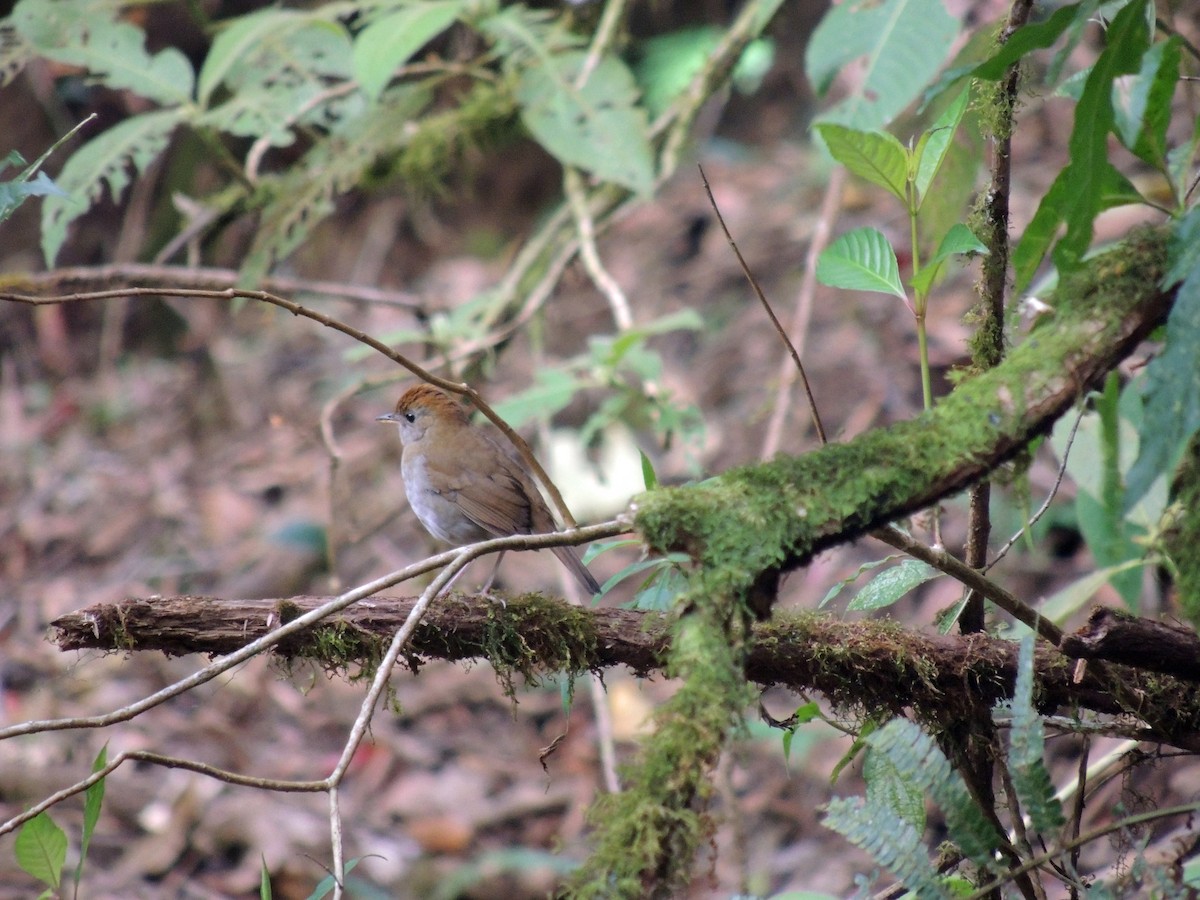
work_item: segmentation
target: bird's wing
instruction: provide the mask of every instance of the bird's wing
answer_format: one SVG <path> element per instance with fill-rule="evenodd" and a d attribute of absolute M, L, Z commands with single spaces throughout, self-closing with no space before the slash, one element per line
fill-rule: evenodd
<path fill-rule="evenodd" d="M 427 473 L 432 487 L 445 499 L 453 503 L 470 519 L 486 531 L 497 536 L 531 532 L 533 524 L 528 490 L 536 490 L 529 478 L 518 465 L 507 457 L 487 477 L 465 468 L 460 457 L 427 460 Z"/>

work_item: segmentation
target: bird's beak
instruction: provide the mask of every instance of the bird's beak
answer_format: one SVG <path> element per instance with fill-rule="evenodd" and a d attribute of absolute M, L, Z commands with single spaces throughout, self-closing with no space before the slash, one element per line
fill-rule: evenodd
<path fill-rule="evenodd" d="M 380 422 L 385 422 L 392 423 L 400 421 L 394 412 L 392 413 L 384 414 L 376 417 L 375 421 Z"/>

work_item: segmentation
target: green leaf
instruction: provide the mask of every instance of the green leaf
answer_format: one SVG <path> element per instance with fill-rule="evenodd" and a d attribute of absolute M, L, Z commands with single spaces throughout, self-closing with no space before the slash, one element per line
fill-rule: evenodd
<path fill-rule="evenodd" d="M 896 256 L 886 237 L 877 228 L 863 227 L 844 234 L 829 245 L 821 255 L 818 263 L 817 278 L 821 283 L 834 287 L 851 290 L 860 290 L 893 294 L 908 303 L 908 299 L 901 284 Z"/>
<path fill-rule="evenodd" d="M 939 576 L 939 572 L 927 564 L 916 559 L 906 559 L 900 563 L 876 575 L 850 602 L 847 607 L 847 611 L 864 611 L 875 610 L 890 606 L 916 587 Z"/>
<path fill-rule="evenodd" d="M 921 836 L 916 829 L 887 806 L 855 797 L 851 798 L 835 798 L 827 804 L 823 824 L 842 835 L 851 843 L 866 851 L 881 865 L 890 870 L 907 890 L 921 898 L 944 898 L 948 895 L 927 855 Z"/>
<path fill-rule="evenodd" d="M 1069 167 L 1060 172 L 1039 204 L 1038 208 L 1013 252 L 1013 263 L 1016 293 L 1021 293 L 1028 287 L 1058 233 L 1063 218 L 1071 212 Z M 1113 207 L 1142 201 L 1141 196 L 1127 178 L 1105 160 L 1101 165 L 1097 182 L 1093 187 L 1097 195 L 1093 199 L 1099 211 Z"/>
<path fill-rule="evenodd" d="M 637 45 L 637 59 L 633 67 L 633 73 L 642 92 L 643 102 L 651 119 L 656 118 L 687 88 L 696 74 L 701 71 L 710 52 L 715 49 L 721 39 L 722 31 L 714 26 L 697 26 L 649 38 Z"/>
<path fill-rule="evenodd" d="M 1173 34 L 1167 40 L 1154 44 L 1143 57 L 1140 69 L 1127 85 L 1119 85 L 1113 90 L 1117 98 L 1114 107 L 1117 134 L 1124 146 L 1145 162 L 1161 171 L 1167 167 L 1167 131 L 1171 117 L 1171 101 L 1179 78 L 1181 58 L 1181 39 Z"/>
<path fill-rule="evenodd" d="M 119 5 L 98 4 L 90 0 L 24 0 L 15 7 L 10 20 L 19 33 L 43 56 L 64 64 L 81 67 L 101 79 L 105 87 L 116 90 L 126 90 L 164 105 L 178 105 L 190 102 L 194 81 L 194 73 L 186 55 L 171 46 L 153 55 L 145 50 L 146 33 L 129 22 L 118 19 Z"/>
<path fill-rule="evenodd" d="M 14 843 L 15 858 L 22 870 L 56 890 L 60 887 L 68 842 L 65 833 L 44 810 L 20 828 Z"/>
<path fill-rule="evenodd" d="M 645 490 L 652 490 L 659 486 L 658 479 L 652 462 L 645 452 L 639 449 L 644 486 Z"/>
<path fill-rule="evenodd" d="M 1107 136 L 1114 126 L 1112 99 L 1113 83 L 1116 77 L 1137 71 L 1142 56 L 1148 48 L 1150 38 L 1146 17 L 1146 0 L 1135 0 L 1122 9 L 1113 20 L 1107 32 L 1107 45 L 1094 64 L 1075 112 L 1075 123 L 1069 142 L 1070 162 L 1064 172 L 1066 182 L 1062 199 L 1062 216 L 1067 228 L 1066 234 L 1055 247 L 1053 257 L 1059 272 L 1063 274 L 1076 266 L 1091 243 L 1094 219 L 1102 209 L 1104 189 L 1112 180 L 1112 167 L 1107 158 Z"/>
<path fill-rule="evenodd" d="M 354 69 L 359 84 L 370 99 L 375 100 L 391 80 L 397 68 L 403 65 L 426 44 L 453 24 L 465 6 L 464 0 L 434 0 L 404 7 L 368 25 L 354 40 L 353 59 Z"/>
<path fill-rule="evenodd" d="M 236 136 L 267 140 L 272 146 L 283 147 L 294 143 L 296 128 L 307 124 L 332 132 L 366 108 L 365 96 L 358 92 L 345 93 L 329 92 L 330 82 L 348 82 L 352 77 L 352 43 L 346 29 L 315 14 L 283 15 L 281 10 L 266 10 L 250 15 L 219 36 L 210 60 L 216 58 L 211 68 L 207 64 L 201 74 L 201 100 L 207 105 L 216 86 L 223 83 L 231 90 L 227 100 L 206 110 L 198 122 Z"/>
<path fill-rule="evenodd" d="M 173 133 L 186 114 L 182 107 L 149 112 L 129 118 L 101 134 L 76 150 L 66 162 L 56 181 L 66 196 L 49 196 L 42 209 L 42 248 L 48 265 L 52 267 L 64 241 L 69 224 L 100 200 L 106 186 L 112 198 L 118 199 L 130 181 L 130 166 L 139 176 L 165 151 Z"/>
<path fill-rule="evenodd" d="M 261 859 L 260 876 L 260 900 L 272 900 L 273 896 L 269 868 L 264 854 L 260 854 Z"/>
<path fill-rule="evenodd" d="M 511 395 L 504 400 L 493 404 L 494 410 L 514 428 L 520 428 L 527 422 L 547 419 L 568 405 L 582 385 L 576 375 L 563 369 L 542 367 L 536 372 L 534 384 L 526 389 Z"/>
<path fill-rule="evenodd" d="M 893 554 L 879 560 L 870 561 L 860 565 L 856 572 L 834 584 L 818 604 L 818 610 L 826 605 L 864 573 L 890 563 L 901 557 L 901 554 Z"/>
<path fill-rule="evenodd" d="M 971 796 L 960 774 L 954 770 L 933 739 L 912 722 L 900 718 L 890 721 L 866 740 L 873 751 L 886 755 L 901 776 L 929 793 L 944 814 L 950 834 L 962 852 L 978 866 L 988 868 L 994 865 L 994 852 L 1001 842 L 1000 837 Z"/>
<path fill-rule="evenodd" d="M 105 792 L 106 779 L 102 778 L 86 789 L 79 861 L 76 867 L 74 878 L 76 886 L 80 883 L 85 862 L 92 837 L 99 819 Z M 100 750 L 93 763 L 92 770 L 93 774 L 104 769 L 107 764 L 107 743 Z"/>
<path fill-rule="evenodd" d="M 1076 3 L 1059 8 L 1045 21 L 1026 25 L 1015 31 L 992 57 L 970 70 L 970 76 L 983 80 L 997 81 L 1005 77 L 1009 66 L 1019 61 L 1035 50 L 1048 48 L 1054 44 L 1065 30 L 1082 17 L 1088 17 L 1095 4 Z"/>
<path fill-rule="evenodd" d="M 264 44 L 281 38 L 286 39 L 292 32 L 305 25 L 307 18 L 304 14 L 293 10 L 270 8 L 251 13 L 222 24 L 205 57 L 197 82 L 197 98 L 201 107 L 207 107 L 215 90 L 250 56 L 257 53 Z"/>
<path fill-rule="evenodd" d="M 832 7 L 815 30 L 805 53 L 806 73 L 820 96 L 827 92 L 837 74 L 852 60 L 866 55 L 866 67 L 854 93 L 821 116 L 822 120 L 864 129 L 882 128 L 911 103 L 935 74 L 949 54 L 959 30 L 959 20 L 947 12 L 941 0 L 886 0 L 878 4 L 871 0 L 850 0 Z"/>
<path fill-rule="evenodd" d="M 1094 570 L 1064 587 L 1046 599 L 1039 607 L 1039 614 L 1045 619 L 1063 627 L 1069 619 L 1084 608 L 1094 597 L 1097 592 L 1115 578 L 1125 572 L 1141 569 L 1148 563 L 1142 559 L 1134 559 L 1119 564 Z M 1023 634 L 1027 632 L 1027 626 L 1014 624 L 1011 632 L 1015 634 Z"/>
<path fill-rule="evenodd" d="M 907 204 L 906 190 L 907 182 L 908 154 L 903 145 L 889 133 L 877 131 L 864 131 L 833 123 L 820 123 L 814 126 L 834 159 L 846 167 L 850 172 L 886 189 L 903 203 Z"/>
<path fill-rule="evenodd" d="M 988 249 L 967 226 L 961 223 L 955 223 L 943 238 L 934 256 L 929 259 L 918 274 L 912 278 L 911 285 L 914 291 L 921 294 L 927 293 L 938 276 L 945 261 L 956 255 L 972 253 L 987 255 Z"/>
<path fill-rule="evenodd" d="M 1176 299 L 1169 314 L 1164 348 L 1145 368 L 1144 420 L 1140 432 L 1139 455 L 1128 473 L 1125 501 L 1126 511 L 1143 497 L 1157 477 L 1172 470 L 1189 438 L 1200 429 L 1200 322 L 1200 207 L 1194 207 L 1175 226 L 1171 240 L 1164 288 L 1178 285 Z"/>
<path fill-rule="evenodd" d="M 1018 796 L 1035 829 L 1044 834 L 1060 829 L 1065 821 L 1062 810 L 1044 763 L 1044 734 L 1040 717 L 1035 709 L 1033 700 L 1034 636 L 1030 634 L 1021 640 L 1017 673 L 1012 704 L 1013 718 L 1009 741 L 1009 770 Z"/>
<path fill-rule="evenodd" d="M 654 166 L 645 113 L 637 104 L 637 89 L 632 75 L 623 62 L 612 56 L 604 57 L 581 88 L 573 83 L 588 54 L 580 51 L 572 51 L 552 57 L 549 63 L 525 66 L 521 70 L 515 90 L 522 120 L 537 141 L 565 165 L 576 166 L 603 180 L 615 183 L 639 194 L 648 194 L 654 186 Z"/>
<path fill-rule="evenodd" d="M 910 825 L 919 833 L 924 829 L 926 823 L 924 791 L 916 781 L 908 777 L 898 769 L 887 755 L 868 748 L 863 765 L 863 777 L 866 783 L 866 798 L 869 805 L 885 806 Z"/>
<path fill-rule="evenodd" d="M 917 194 L 919 207 L 939 170 L 953 141 L 955 133 L 967 108 L 970 92 L 969 87 L 961 90 L 959 94 L 946 108 L 922 138 L 916 156 L 916 173 L 914 184 Z"/>

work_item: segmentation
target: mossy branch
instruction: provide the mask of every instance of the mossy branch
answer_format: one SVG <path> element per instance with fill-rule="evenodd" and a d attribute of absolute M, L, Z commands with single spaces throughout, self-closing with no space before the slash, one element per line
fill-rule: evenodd
<path fill-rule="evenodd" d="M 733 469 L 703 484 L 657 490 L 635 500 L 635 526 L 654 551 L 685 551 L 729 589 L 746 590 L 768 570 L 784 571 L 805 565 L 814 554 L 927 507 L 970 486 L 1025 449 L 1033 438 L 1048 432 L 1059 417 L 1135 348 L 1167 315 L 1174 293 L 1160 289 L 1166 251 L 1166 231 L 1149 229 L 1136 235 L 1120 248 L 1095 259 L 1048 298 L 1050 320 L 1037 326 L 1001 365 L 966 382 L 922 416 L 808 453 Z"/>
<path fill-rule="evenodd" d="M 751 627 L 744 657 L 744 675 L 751 682 L 819 692 L 841 709 L 893 715 L 907 710 L 923 721 L 936 722 L 1010 697 L 1017 669 L 1017 644 L 983 635 L 924 635 L 885 621 L 844 622 L 827 614 L 787 613 Z M 536 595 L 513 596 L 505 606 L 479 597 L 456 595 L 435 603 L 416 630 L 405 661 L 414 670 L 427 660 L 488 659 L 505 680 L 518 676 L 535 681 L 564 671 L 574 674 L 624 665 L 640 677 L 662 671 L 673 643 L 670 616 L 622 609 L 585 609 Z M 185 595 L 130 599 L 95 605 L 63 616 L 51 623 L 53 638 L 61 650 L 156 651 L 169 655 L 230 653 L 329 600 L 325 597 L 237 600 Z M 1154 674 L 1155 653 L 1113 669 L 1141 704 L 1133 711 L 1106 688 L 1108 681 L 1088 673 L 1076 683 L 1072 659 L 1042 643 L 1035 654 L 1036 693 L 1042 710 L 1079 709 L 1105 714 L 1134 714 L 1159 726 L 1141 737 L 1190 748 L 1200 730 L 1200 699 L 1188 681 Z M 309 662 L 335 672 L 368 667 L 411 611 L 413 598 L 376 595 L 277 645 L 272 652 L 288 666 Z M 706 658 L 710 650 L 698 642 L 691 650 Z"/>

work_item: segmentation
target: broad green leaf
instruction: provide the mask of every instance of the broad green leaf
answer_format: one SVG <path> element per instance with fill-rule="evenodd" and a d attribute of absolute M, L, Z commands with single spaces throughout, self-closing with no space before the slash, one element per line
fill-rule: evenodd
<path fill-rule="evenodd" d="M 850 602 L 847 607 L 847 611 L 865 611 L 874 610 L 890 606 L 919 585 L 939 576 L 939 572 L 920 560 L 908 559 L 874 576 Z"/>
<path fill-rule="evenodd" d="M 205 58 L 197 81 L 197 98 L 201 107 L 207 107 L 216 88 L 228 78 L 233 70 L 243 65 L 248 56 L 256 53 L 265 42 L 284 38 L 307 23 L 308 17 L 301 12 L 275 8 L 268 8 L 251 13 L 222 24 Z"/>
<path fill-rule="evenodd" d="M 57 62 L 80 67 L 101 78 L 106 87 L 117 90 L 123 89 L 163 105 L 178 105 L 190 102 L 194 83 L 194 73 L 186 55 L 171 46 L 153 55 L 145 50 L 146 33 L 129 22 L 116 18 L 120 6 L 99 4 L 89 0 L 24 0 L 14 8 L 11 21 L 18 32 L 42 55 Z"/>
<path fill-rule="evenodd" d="M 1137 71 L 1142 56 L 1148 48 L 1150 37 L 1146 17 L 1146 0 L 1135 0 L 1118 12 L 1107 32 L 1107 45 L 1094 64 L 1076 109 L 1074 126 L 1069 142 L 1070 162 L 1065 171 L 1062 218 L 1066 225 L 1066 234 L 1055 247 L 1053 255 L 1056 266 L 1061 273 L 1076 267 L 1091 242 L 1095 217 L 1102 209 L 1103 188 L 1111 179 L 1112 167 L 1107 158 L 1107 137 L 1114 125 L 1112 102 L 1113 81 L 1116 77 Z"/>
<path fill-rule="evenodd" d="M 464 0 L 435 0 L 404 7 L 370 24 L 354 39 L 353 60 L 357 80 L 368 97 L 374 100 L 388 84 L 398 67 L 403 65 L 426 44 L 451 26 L 465 6 Z"/>
<path fill-rule="evenodd" d="M 360 92 L 330 93 L 329 84 L 348 82 L 353 78 L 352 43 L 346 29 L 315 14 L 278 15 L 283 11 L 268 10 L 253 14 L 218 37 L 217 63 L 202 72 L 202 102 L 207 104 L 216 85 L 221 82 L 229 88 L 229 96 L 221 104 L 207 109 L 199 121 L 203 124 L 240 137 L 268 140 L 272 146 L 288 146 L 294 142 L 296 128 L 309 124 L 332 132 L 365 108 L 365 98 Z"/>
<path fill-rule="evenodd" d="M 537 371 L 534 385 L 492 405 L 494 409 L 512 428 L 519 428 L 530 421 L 547 419 L 568 405 L 582 385 L 578 377 L 573 373 L 562 369 L 542 367 Z"/>
<path fill-rule="evenodd" d="M 1106 568 L 1143 557 L 1145 548 L 1136 541 L 1145 533 L 1144 516 L 1125 512 L 1123 477 L 1137 449 L 1137 424 L 1141 421 L 1140 399 L 1136 384 L 1121 392 L 1116 375 L 1110 374 L 1102 393 L 1095 396 L 1094 409 L 1079 420 L 1066 462 L 1066 472 L 1076 484 L 1075 516 L 1079 529 L 1100 567 Z M 1140 569 L 1116 570 L 1110 580 L 1131 609 L 1140 596 L 1143 580 Z M 1059 458 L 1063 458 L 1073 423 L 1063 419 L 1056 426 L 1049 442 Z M 1150 517 L 1157 522 L 1160 511 Z"/>
<path fill-rule="evenodd" d="M 861 564 L 855 573 L 835 583 L 827 592 L 818 605 L 818 610 L 826 605 L 864 573 L 890 563 L 901 557 L 901 554 L 892 554 L 887 557 Z"/>
<path fill-rule="evenodd" d="M 1018 796 L 1035 829 L 1048 837 L 1065 823 L 1060 802 L 1055 798 L 1055 790 L 1044 764 L 1044 733 L 1040 717 L 1033 705 L 1033 678 L 1035 637 L 1031 633 L 1021 640 L 1012 707 L 1013 717 L 1009 740 L 1009 770 Z"/>
<path fill-rule="evenodd" d="M 537 141 L 565 165 L 576 166 L 605 181 L 613 182 L 639 194 L 649 194 L 654 182 L 654 161 L 649 141 L 645 111 L 637 105 L 637 90 L 632 74 L 622 61 L 612 56 L 604 57 L 581 88 L 574 83 L 586 56 L 584 52 L 572 51 L 554 56 L 549 64 L 539 64 L 523 67 L 518 78 L 516 93 L 522 120 Z"/>
<path fill-rule="evenodd" d="M 929 187 L 942 165 L 967 106 L 970 93 L 970 88 L 964 88 L 942 113 L 922 138 L 917 155 L 914 185 L 916 189 L 919 207 L 924 200 Z"/>
<path fill-rule="evenodd" d="M 65 164 L 56 182 L 66 195 L 48 197 L 42 208 L 42 248 L 48 265 L 52 267 L 64 241 L 69 224 L 100 199 L 106 187 L 114 200 L 118 199 L 131 180 L 130 168 L 139 175 L 164 152 L 176 127 L 186 116 L 185 110 L 179 107 L 148 112 L 129 118 L 89 141 L 72 154 Z"/>
<path fill-rule="evenodd" d="M 68 843 L 66 833 L 43 811 L 20 827 L 14 843 L 14 856 L 22 870 L 56 890 L 60 885 Z"/>
<path fill-rule="evenodd" d="M 846 64 L 862 55 L 867 57 L 865 71 L 853 94 L 822 115 L 821 119 L 864 129 L 881 128 L 920 95 L 921 90 L 932 79 L 948 55 L 960 28 L 958 19 L 948 13 L 941 0 L 886 0 L 878 4 L 868 0 L 852 0 L 833 6 L 815 30 L 805 53 L 806 72 L 819 95 L 823 95 Z"/>
<path fill-rule="evenodd" d="M 1171 117 L 1171 102 L 1179 76 L 1181 57 L 1181 43 L 1178 36 L 1172 35 L 1168 40 L 1154 44 L 1144 56 L 1139 72 L 1124 84 L 1118 84 L 1115 89 L 1117 97 L 1114 107 L 1117 134 L 1124 146 L 1145 162 L 1161 171 L 1166 169 L 1167 130 Z"/>
<path fill-rule="evenodd" d="M 645 39 L 634 47 L 636 54 L 632 69 L 642 94 L 642 102 L 652 120 L 667 109 L 669 105 L 685 92 L 693 80 L 702 70 L 710 54 L 718 47 L 724 32 L 715 26 L 696 26 Z M 773 41 L 760 37 L 748 44 L 735 65 L 730 78 L 735 89 L 743 93 L 751 93 L 756 90 L 774 61 L 775 51 Z"/>
<path fill-rule="evenodd" d="M 1092 571 L 1056 592 L 1040 604 L 1038 612 L 1043 618 L 1062 626 L 1074 615 L 1079 612 L 1092 601 L 1096 593 L 1116 577 L 1125 572 L 1135 571 L 1145 567 L 1146 560 L 1136 559 Z M 1011 629 L 1011 633 L 1016 634 L 1030 633 L 1026 625 L 1015 623 Z"/>
<path fill-rule="evenodd" d="M 908 155 L 903 145 L 891 134 L 879 131 L 864 131 L 829 122 L 816 124 L 815 129 L 820 135 L 833 158 L 853 173 L 889 191 L 903 203 L 907 204 L 906 196 Z"/>
<path fill-rule="evenodd" d="M 817 278 L 822 283 L 833 287 L 893 294 L 908 303 L 908 299 L 900 282 L 898 264 L 894 251 L 884 235 L 873 227 L 863 227 L 844 234 L 829 245 L 821 255 L 818 263 Z"/>
<path fill-rule="evenodd" d="M 1164 287 L 1178 286 L 1176 299 L 1168 318 L 1164 349 L 1147 365 L 1144 414 L 1138 456 L 1128 475 L 1124 508 L 1128 509 L 1144 495 L 1156 478 L 1172 469 L 1188 439 L 1200 429 L 1200 322 L 1200 207 L 1195 207 L 1174 226 Z"/>
<path fill-rule="evenodd" d="M 911 285 L 917 293 L 927 293 L 938 276 L 945 261 L 956 255 L 971 253 L 987 255 L 988 248 L 981 242 L 967 226 L 961 223 L 955 223 L 943 238 L 936 252 L 925 264 L 917 275 L 912 278 Z"/>

